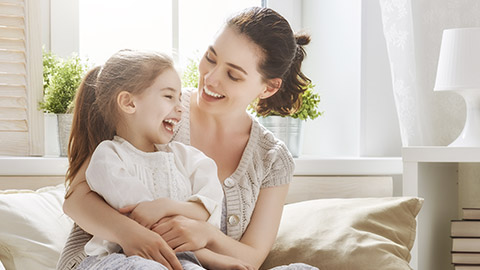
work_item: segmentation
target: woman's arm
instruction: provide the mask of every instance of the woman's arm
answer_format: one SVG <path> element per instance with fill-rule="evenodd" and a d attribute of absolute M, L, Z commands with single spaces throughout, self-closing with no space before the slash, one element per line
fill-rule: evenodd
<path fill-rule="evenodd" d="M 136 222 L 121 214 L 108 205 L 102 198 L 90 189 L 85 179 L 85 172 L 88 165 L 88 159 L 77 174 L 73 180 L 70 187 L 71 191 L 69 196 L 65 200 L 63 207 L 65 213 L 71 217 L 76 223 L 86 231 L 94 235 L 97 235 L 104 239 L 117 243 L 123 248 L 126 255 L 137 255 L 158 261 L 170 269 L 182 269 L 173 251 L 161 237 L 155 233 L 143 227 Z"/>
<path fill-rule="evenodd" d="M 205 248 L 195 251 L 195 255 L 200 262 L 204 268 L 211 270 L 254 270 L 255 268 L 244 262 L 236 258 L 235 258 L 217 253 L 214 252 Z"/>
<path fill-rule="evenodd" d="M 219 232 L 206 246 L 213 251 L 240 259 L 249 263 L 258 269 L 265 259 L 272 247 L 276 237 L 282 213 L 283 207 L 288 190 L 288 184 L 280 186 L 261 189 L 255 207 L 251 220 L 245 232 L 239 242 Z"/>
<path fill-rule="evenodd" d="M 256 204 L 252 217 L 247 229 L 239 242 L 226 235 L 216 228 L 205 222 L 201 223 L 181 217 L 169 218 L 161 221 L 153 230 L 160 234 L 175 251 L 195 250 L 204 247 L 214 252 L 236 258 L 253 266 L 259 268 L 268 254 L 275 240 L 279 225 L 285 199 L 288 189 L 288 185 L 279 186 L 261 189 Z"/>

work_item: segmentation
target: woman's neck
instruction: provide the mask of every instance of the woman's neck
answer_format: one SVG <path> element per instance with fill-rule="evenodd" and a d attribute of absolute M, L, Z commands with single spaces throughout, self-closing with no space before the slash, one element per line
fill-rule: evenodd
<path fill-rule="evenodd" d="M 246 112 L 235 114 L 231 112 L 227 114 L 217 115 L 204 111 L 198 107 L 195 97 L 192 97 L 190 105 L 190 141 L 191 145 L 199 149 L 216 162 L 218 170 L 218 177 L 222 182 L 228 177 L 232 175 L 240 163 L 241 158 L 249 140 L 252 125 L 252 121 L 250 117 Z"/>

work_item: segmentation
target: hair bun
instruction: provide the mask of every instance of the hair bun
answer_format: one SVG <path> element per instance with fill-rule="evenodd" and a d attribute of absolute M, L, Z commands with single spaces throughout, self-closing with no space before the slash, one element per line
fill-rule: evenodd
<path fill-rule="evenodd" d="M 311 39 L 310 36 L 310 35 L 303 33 L 301 34 L 296 34 L 295 37 L 297 45 L 303 46 L 309 44 Z"/>

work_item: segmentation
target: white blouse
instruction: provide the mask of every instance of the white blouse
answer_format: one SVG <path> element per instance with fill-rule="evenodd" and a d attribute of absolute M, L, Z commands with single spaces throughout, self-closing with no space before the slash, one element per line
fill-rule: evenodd
<path fill-rule="evenodd" d="M 165 145 L 156 145 L 159 151 L 153 152 L 143 152 L 119 136 L 115 136 L 113 140 L 104 141 L 98 145 L 93 154 L 86 172 L 86 178 L 90 188 L 104 198 L 110 205 L 116 209 L 145 201 L 149 201 L 164 197 L 182 201 L 201 202 L 210 215 L 208 222 L 218 227 L 220 226 L 223 195 L 223 191 L 217 176 L 217 168 L 214 161 L 195 148 L 178 142 L 172 142 Z M 85 246 L 86 255 L 106 255 L 120 250 L 120 246 L 94 236 Z"/>

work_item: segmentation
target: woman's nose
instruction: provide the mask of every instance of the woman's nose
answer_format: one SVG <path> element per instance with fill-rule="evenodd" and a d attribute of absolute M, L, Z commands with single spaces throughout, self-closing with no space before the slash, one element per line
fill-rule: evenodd
<path fill-rule="evenodd" d="M 209 86 L 214 86 L 214 87 L 218 85 L 218 70 L 217 68 L 213 68 L 208 72 L 207 72 L 204 78 L 205 82 L 206 85 Z"/>

